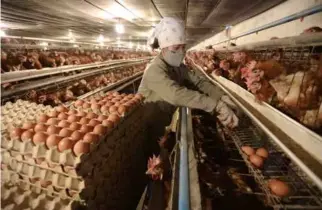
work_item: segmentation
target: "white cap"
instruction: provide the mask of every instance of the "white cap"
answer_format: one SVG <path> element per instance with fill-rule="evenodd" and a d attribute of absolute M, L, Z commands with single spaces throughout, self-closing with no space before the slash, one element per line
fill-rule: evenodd
<path fill-rule="evenodd" d="M 174 45 L 185 44 L 185 34 L 184 21 L 169 17 L 165 17 L 159 22 L 161 23 L 157 24 L 152 34 L 148 39 L 148 43 L 149 45 L 153 44 L 154 40 L 157 39 L 160 47 L 161 49 Z"/>

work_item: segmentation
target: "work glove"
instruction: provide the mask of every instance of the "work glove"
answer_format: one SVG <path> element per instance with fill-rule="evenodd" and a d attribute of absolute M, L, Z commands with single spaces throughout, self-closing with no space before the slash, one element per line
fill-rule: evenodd
<path fill-rule="evenodd" d="M 217 114 L 217 117 L 221 123 L 229 128 L 234 128 L 238 126 L 239 120 L 233 110 L 238 110 L 237 106 L 234 104 L 228 96 L 223 96 L 219 101 L 217 105 L 215 110 Z"/>

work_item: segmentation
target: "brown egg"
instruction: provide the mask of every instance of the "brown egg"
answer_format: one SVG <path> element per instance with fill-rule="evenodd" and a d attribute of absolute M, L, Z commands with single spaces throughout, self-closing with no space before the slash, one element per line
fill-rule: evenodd
<path fill-rule="evenodd" d="M 109 107 L 109 113 L 117 113 L 118 107 L 114 106 L 110 106 L 112 107 Z"/>
<path fill-rule="evenodd" d="M 40 183 L 41 186 L 45 188 L 52 184 L 52 182 L 47 180 L 41 180 Z"/>
<path fill-rule="evenodd" d="M 97 104 L 98 101 L 96 99 L 92 98 L 90 101 L 91 104 Z"/>
<path fill-rule="evenodd" d="M 85 133 L 92 132 L 94 128 L 93 126 L 86 125 L 82 125 L 82 127 L 80 129 L 81 132 Z"/>
<path fill-rule="evenodd" d="M 107 116 L 103 115 L 99 115 L 97 118 L 97 120 L 102 121 L 108 118 Z"/>
<path fill-rule="evenodd" d="M 60 120 L 66 120 L 68 118 L 68 114 L 67 114 L 63 112 L 62 112 L 56 117 Z"/>
<path fill-rule="evenodd" d="M 111 114 L 108 116 L 108 120 L 112 122 L 113 122 L 114 126 L 115 125 L 120 121 L 120 117 L 116 114 Z"/>
<path fill-rule="evenodd" d="M 114 105 L 114 103 L 113 103 L 109 101 L 105 103 L 105 106 L 110 107 Z"/>
<path fill-rule="evenodd" d="M 86 118 L 87 117 L 82 117 L 79 122 L 79 123 L 84 125 L 89 123 L 90 119 Z"/>
<path fill-rule="evenodd" d="M 34 130 L 36 132 L 41 132 L 39 131 L 46 132 L 48 127 L 47 125 L 38 123 L 38 124 L 35 125 Z"/>
<path fill-rule="evenodd" d="M 74 145 L 74 142 L 69 138 L 63 138 L 58 144 L 58 151 L 62 152 L 69 149 L 72 149 Z"/>
<path fill-rule="evenodd" d="M 89 153 L 90 149 L 90 144 L 86 142 L 81 141 L 77 141 L 73 148 L 73 151 L 76 156 L 81 156 L 83 154 Z"/>
<path fill-rule="evenodd" d="M 72 122 L 69 127 L 71 130 L 79 130 L 81 128 L 82 124 L 76 122 Z"/>
<path fill-rule="evenodd" d="M 50 117 L 45 114 L 42 114 L 38 117 L 38 121 L 44 123 L 46 123 L 49 118 Z"/>
<path fill-rule="evenodd" d="M 106 119 L 107 120 L 103 120 L 102 123 L 102 125 L 107 127 L 109 130 L 113 128 L 114 128 L 114 126 L 113 122 L 110 121 Z"/>
<path fill-rule="evenodd" d="M 92 104 L 91 107 L 92 110 L 100 110 L 101 106 L 100 105 L 96 103 L 97 104 Z"/>
<path fill-rule="evenodd" d="M 59 112 L 55 110 L 54 110 L 50 112 L 49 112 L 48 116 L 52 118 L 53 118 L 57 117 L 60 112 Z"/>
<path fill-rule="evenodd" d="M 25 122 L 24 124 L 23 122 L 22 128 L 27 130 L 32 129 L 34 129 L 35 125 L 34 123 L 30 122 Z"/>
<path fill-rule="evenodd" d="M 59 125 L 57 124 L 61 121 L 59 119 L 55 118 L 50 118 L 47 120 L 47 124 L 50 125 Z"/>
<path fill-rule="evenodd" d="M 68 128 L 69 127 L 71 123 L 65 120 L 63 120 L 58 123 L 58 127 L 60 127 L 65 128 L 63 127 Z"/>
<path fill-rule="evenodd" d="M 85 109 L 87 109 L 91 107 L 91 104 L 86 102 L 81 106 Z"/>
<path fill-rule="evenodd" d="M 121 95 L 119 95 L 114 98 L 118 100 L 119 100 L 119 101 L 123 99 L 123 96 Z"/>
<path fill-rule="evenodd" d="M 78 100 L 73 104 L 77 107 L 79 107 L 83 105 L 84 103 L 84 101 L 82 100 Z"/>
<path fill-rule="evenodd" d="M 144 96 L 140 94 L 136 94 L 134 98 L 136 98 L 140 100 L 141 102 L 144 98 Z"/>
<path fill-rule="evenodd" d="M 33 142 L 36 144 L 40 144 L 45 143 L 48 137 L 48 135 L 46 133 L 42 132 L 37 132 L 33 137 Z"/>
<path fill-rule="evenodd" d="M 67 128 L 64 128 L 60 130 L 59 135 L 59 136 L 64 137 L 70 137 L 73 131 L 74 130 L 71 130 Z"/>
<path fill-rule="evenodd" d="M 52 135 L 49 135 L 46 141 L 46 144 L 48 148 L 51 148 L 57 146 L 58 144 L 62 139 L 63 138 L 55 134 L 50 134 Z"/>
<path fill-rule="evenodd" d="M 121 102 L 117 102 L 113 105 L 117 107 L 121 105 Z"/>
<path fill-rule="evenodd" d="M 92 112 L 90 112 L 85 116 L 90 119 L 97 118 L 98 116 L 98 115 Z"/>
<path fill-rule="evenodd" d="M 49 127 L 48 125 L 47 132 L 49 135 L 54 134 L 59 134 L 59 133 L 61 129 L 60 127 L 54 125 L 50 125 Z"/>
<path fill-rule="evenodd" d="M 119 95 L 121 95 L 117 92 L 113 92 L 112 95 L 115 97 Z"/>
<path fill-rule="evenodd" d="M 256 151 L 256 155 L 261 156 L 259 157 L 267 158 L 269 154 L 267 150 L 264 148 L 258 148 Z"/>
<path fill-rule="evenodd" d="M 89 143 L 94 143 L 98 142 L 99 138 L 100 137 L 96 134 L 92 133 L 86 133 L 83 138 L 83 141 Z"/>
<path fill-rule="evenodd" d="M 119 100 L 115 98 L 114 98 L 110 101 L 114 103 L 119 102 Z"/>
<path fill-rule="evenodd" d="M 97 134 L 98 135 L 105 135 L 103 134 L 107 133 L 108 130 L 106 126 L 100 125 L 96 125 L 94 128 L 93 133 Z"/>
<path fill-rule="evenodd" d="M 81 140 L 83 137 L 84 135 L 85 134 L 79 131 L 75 131 L 71 134 L 71 138 L 70 136 L 71 140 L 76 141 Z"/>
<path fill-rule="evenodd" d="M 15 128 L 11 130 L 10 135 L 11 139 L 19 139 L 21 136 L 26 130 L 21 128 Z"/>
<path fill-rule="evenodd" d="M 77 114 L 77 116 L 85 117 L 87 114 L 87 113 L 83 111 L 79 111 Z"/>
<path fill-rule="evenodd" d="M 72 114 L 77 115 L 78 115 L 78 111 L 76 110 L 69 110 L 68 113 L 68 115 L 74 115 Z"/>
<path fill-rule="evenodd" d="M 104 113 L 108 112 L 109 108 L 110 107 L 105 105 L 101 107 L 100 111 L 103 113 Z"/>
<path fill-rule="evenodd" d="M 249 156 L 250 155 L 256 154 L 255 153 L 255 151 L 252 147 L 248 146 L 242 146 L 241 149 L 245 154 Z"/>
<path fill-rule="evenodd" d="M 69 115 L 67 119 L 67 121 L 71 123 L 74 122 L 80 122 L 78 121 L 82 118 L 81 117 L 74 114 L 70 115 Z"/>
<path fill-rule="evenodd" d="M 124 115 L 127 111 L 126 106 L 122 105 L 121 104 L 118 108 L 118 112 L 120 115 Z"/>
<path fill-rule="evenodd" d="M 272 179 L 268 181 L 268 187 L 270 188 L 271 192 L 277 196 L 282 197 L 288 196 L 290 192 L 290 188 L 289 187 L 285 182 L 275 179 Z"/>
<path fill-rule="evenodd" d="M 113 99 L 114 97 L 111 95 L 107 97 L 107 101 L 108 99 L 109 101 Z"/>
<path fill-rule="evenodd" d="M 89 125 L 95 127 L 97 125 L 101 124 L 101 122 L 95 119 L 91 119 L 88 124 Z"/>
<path fill-rule="evenodd" d="M 68 108 L 64 106 L 61 105 L 61 106 L 56 107 L 56 110 L 59 112 L 68 112 Z"/>
<path fill-rule="evenodd" d="M 250 162 L 255 166 L 258 168 L 261 168 L 262 167 L 264 163 L 264 159 L 261 157 L 257 155 L 253 154 L 254 155 L 250 155 L 249 158 Z"/>
<path fill-rule="evenodd" d="M 31 130 L 28 130 L 24 131 L 21 135 L 21 140 L 24 141 L 31 140 L 33 137 L 35 133 L 33 133 L 35 132 Z"/>
<path fill-rule="evenodd" d="M 134 98 L 134 94 L 130 94 L 126 96 L 129 98 L 129 99 Z"/>

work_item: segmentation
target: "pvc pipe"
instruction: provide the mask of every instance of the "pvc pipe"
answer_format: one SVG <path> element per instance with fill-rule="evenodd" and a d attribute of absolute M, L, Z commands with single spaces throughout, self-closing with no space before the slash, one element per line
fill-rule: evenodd
<path fill-rule="evenodd" d="M 179 210 L 189 210 L 190 208 L 190 200 L 189 177 L 188 158 L 188 147 L 187 138 L 188 140 L 187 132 L 187 128 L 188 124 L 187 121 L 188 109 L 185 107 L 181 107 L 183 108 L 180 108 L 181 115 L 180 132 L 180 155 L 179 176 Z"/>
<path fill-rule="evenodd" d="M 280 25 L 284 24 L 297 19 L 314 14 L 322 11 L 322 4 L 302 11 L 291 15 L 272 22 L 262 26 L 258 27 L 247 32 L 243 33 L 239 35 L 219 42 L 213 45 L 216 45 L 232 40 L 236 39 L 264 30 Z"/>

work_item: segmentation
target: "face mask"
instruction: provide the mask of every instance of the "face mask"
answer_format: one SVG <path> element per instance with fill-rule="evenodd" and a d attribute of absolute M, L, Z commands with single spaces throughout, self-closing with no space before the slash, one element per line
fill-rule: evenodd
<path fill-rule="evenodd" d="M 174 51 L 168 50 L 164 51 L 163 55 L 164 59 L 170 66 L 179 67 L 185 55 L 185 53 L 181 48 L 180 50 Z"/>

